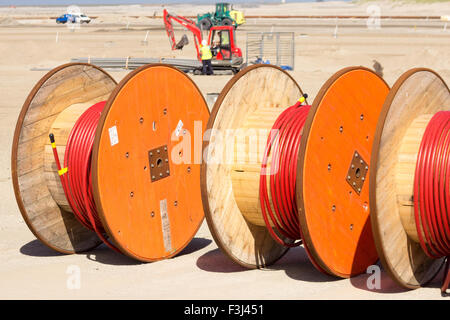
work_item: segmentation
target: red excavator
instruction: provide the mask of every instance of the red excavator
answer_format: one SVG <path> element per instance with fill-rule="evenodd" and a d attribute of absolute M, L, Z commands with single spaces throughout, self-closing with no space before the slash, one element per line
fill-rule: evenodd
<path fill-rule="evenodd" d="M 240 48 L 236 46 L 236 38 L 234 26 L 214 26 L 209 30 L 208 43 L 213 54 L 212 64 L 214 69 L 227 69 L 236 72 L 241 68 L 243 63 L 242 52 Z M 197 53 L 197 59 L 201 61 L 201 57 L 199 47 L 202 41 L 202 30 L 198 28 L 195 22 L 187 18 L 181 16 L 169 14 L 165 8 L 163 13 L 166 30 L 171 44 L 172 50 L 180 50 L 189 42 L 187 37 L 185 34 L 178 43 L 176 42 L 173 27 L 172 20 L 180 24 L 193 33 L 195 46 Z"/>

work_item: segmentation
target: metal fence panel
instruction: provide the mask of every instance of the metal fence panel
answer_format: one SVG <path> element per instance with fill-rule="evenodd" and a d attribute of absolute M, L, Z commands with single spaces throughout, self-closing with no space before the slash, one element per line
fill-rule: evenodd
<path fill-rule="evenodd" d="M 246 64 L 259 63 L 268 63 L 279 66 L 286 69 L 290 69 L 294 70 L 295 66 L 295 36 L 294 32 L 248 32 L 246 40 Z"/>

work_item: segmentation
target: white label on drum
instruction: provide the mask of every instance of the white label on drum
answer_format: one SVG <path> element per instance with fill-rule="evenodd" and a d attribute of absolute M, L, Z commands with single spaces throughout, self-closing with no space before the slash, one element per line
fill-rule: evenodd
<path fill-rule="evenodd" d="M 179 136 L 181 131 L 183 127 L 183 123 L 180 119 L 178 123 L 178 124 L 175 130 L 175 133 L 177 137 Z"/>
<path fill-rule="evenodd" d="M 162 229 L 163 237 L 163 241 L 166 252 L 172 252 L 171 237 L 170 223 L 169 219 L 167 207 L 167 199 L 162 199 L 164 200 L 160 200 L 160 212 Z"/>
<path fill-rule="evenodd" d="M 119 141 L 118 136 L 117 127 L 115 126 L 108 128 L 110 140 L 111 146 L 117 145 Z"/>

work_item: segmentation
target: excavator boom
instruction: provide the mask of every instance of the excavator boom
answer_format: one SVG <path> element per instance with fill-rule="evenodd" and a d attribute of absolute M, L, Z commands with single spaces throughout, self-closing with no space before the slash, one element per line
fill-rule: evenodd
<path fill-rule="evenodd" d="M 194 42 L 196 49 L 198 58 L 200 56 L 199 47 L 201 43 L 202 39 L 202 34 L 201 30 L 197 27 L 195 22 L 182 16 L 174 15 L 169 14 L 165 8 L 163 12 L 165 26 L 169 39 L 173 51 L 174 50 L 181 49 L 183 45 L 177 45 L 174 34 L 172 20 L 180 24 L 193 33 L 194 38 Z"/>

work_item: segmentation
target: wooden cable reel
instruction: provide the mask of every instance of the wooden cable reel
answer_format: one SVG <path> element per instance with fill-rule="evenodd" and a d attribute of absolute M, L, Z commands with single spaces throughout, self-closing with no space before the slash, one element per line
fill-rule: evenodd
<path fill-rule="evenodd" d="M 370 166 L 371 147 L 381 106 L 389 91 L 387 84 L 371 70 L 360 67 L 351 67 L 339 71 L 324 84 L 310 109 L 303 130 L 298 157 L 296 196 L 303 244 L 315 266 L 322 271 L 336 276 L 347 277 L 366 271 L 366 267 L 376 262 L 377 254 L 372 237 L 369 215 L 368 173 Z M 208 123 L 209 135 L 204 143 L 205 157 L 201 171 L 201 180 L 203 204 L 208 225 L 217 244 L 232 260 L 248 268 L 260 268 L 272 264 L 286 252 L 287 248 L 279 244 L 272 239 L 262 218 L 258 191 L 261 157 L 271 126 L 283 110 L 294 104 L 304 94 L 299 86 L 289 74 L 277 67 L 266 65 L 255 65 L 244 70 L 230 80 L 217 99 Z M 223 154 L 227 154 L 225 161 L 219 161 Z M 248 139 L 255 133 L 258 140 Z"/>
<path fill-rule="evenodd" d="M 376 246 L 383 266 L 395 281 L 405 288 L 413 289 L 424 285 L 436 276 L 442 265 L 445 258 L 433 259 L 426 255 L 419 242 L 414 209 L 414 194 L 415 172 L 419 149 L 425 130 L 436 113 L 450 110 L 450 94 L 449 89 L 445 82 L 438 74 L 431 70 L 422 68 L 416 68 L 406 72 L 398 79 L 387 97 L 382 110 L 377 128 L 373 147 L 372 160 L 373 169 L 370 174 L 370 187 L 371 191 L 370 200 L 372 225 Z"/>
<path fill-rule="evenodd" d="M 148 65 L 135 70 L 128 75 L 118 84 L 103 70 L 92 65 L 80 63 L 70 63 L 53 69 L 38 82 L 27 98 L 17 121 L 12 150 L 12 176 L 17 203 L 27 225 L 39 240 L 52 249 L 67 254 L 82 252 L 95 248 L 102 242 L 94 232 L 84 227 L 74 216 L 62 189 L 49 140 L 49 133 L 54 133 L 59 158 L 63 159 L 67 138 L 75 122 L 83 112 L 96 103 L 106 100 L 96 131 L 92 152 L 91 165 L 92 191 L 99 217 L 109 239 L 122 253 L 141 261 L 154 261 L 171 257 L 180 252 L 192 239 L 203 221 L 199 176 L 200 165 L 187 158 L 201 152 L 201 148 L 191 143 L 181 145 L 198 131 L 204 132 L 209 113 L 206 103 L 200 91 L 190 78 L 177 69 L 163 65 Z"/>

